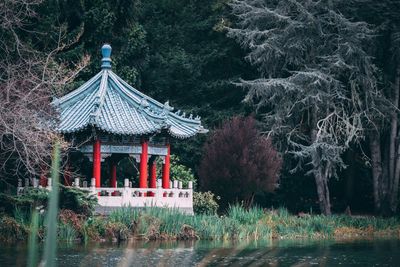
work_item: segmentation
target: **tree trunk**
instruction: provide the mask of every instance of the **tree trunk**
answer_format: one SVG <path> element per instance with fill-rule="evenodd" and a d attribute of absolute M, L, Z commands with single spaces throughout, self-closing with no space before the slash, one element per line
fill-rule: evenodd
<path fill-rule="evenodd" d="M 331 215 L 330 197 L 329 194 L 328 181 L 329 177 L 328 172 L 328 167 L 323 165 L 321 162 L 321 156 L 319 155 L 319 151 L 315 151 L 311 156 L 312 164 L 314 171 L 313 170 L 316 185 L 317 189 L 320 211 L 325 215 Z M 317 132 L 319 131 L 315 128 L 311 130 L 311 143 L 317 142 Z M 315 127 L 317 126 L 317 122 L 315 117 L 316 116 L 312 115 L 312 119 L 311 124 Z M 313 108 L 313 114 L 317 113 Z"/>
<path fill-rule="evenodd" d="M 375 132 L 371 134 L 369 141 L 370 145 L 371 157 L 371 162 L 373 181 L 373 188 L 374 204 L 374 208 L 376 213 L 380 213 L 381 211 L 381 199 L 382 183 L 381 185 L 382 179 L 382 163 L 381 156 L 380 137 L 379 133 Z"/>
<path fill-rule="evenodd" d="M 395 167 L 395 171 L 393 176 L 390 180 L 390 204 L 391 212 L 394 213 L 396 212 L 398 203 L 398 192 L 400 173 L 400 144 L 399 142 L 397 149 Z M 394 103 L 396 110 L 394 111 L 396 119 L 397 119 L 398 115 L 398 109 L 397 111 L 398 105 L 399 96 L 400 84 L 400 63 L 398 63 L 397 66 L 395 74 L 394 90 L 394 94 L 397 95 L 397 102 Z M 397 135 L 395 140 L 394 141 L 394 142 L 398 141 L 396 139 L 400 137 Z M 397 130 L 397 123 L 396 125 L 396 132 Z"/>
<path fill-rule="evenodd" d="M 388 184 L 392 185 L 394 180 L 395 165 L 396 153 L 396 142 L 398 122 L 398 117 L 397 110 L 393 110 L 391 117 L 390 133 L 389 146 L 389 179 L 390 183 Z M 395 79 L 397 80 L 394 84 L 394 89 L 392 95 L 392 103 L 393 107 L 398 108 L 399 98 L 398 82 L 398 78 Z"/>
<path fill-rule="evenodd" d="M 320 168 L 315 174 L 315 179 L 317 190 L 320 209 L 321 213 L 325 215 L 331 215 L 330 201 L 329 196 L 329 190 L 327 180 L 328 180 L 324 173 Z"/>
<path fill-rule="evenodd" d="M 349 149 L 345 154 L 346 162 L 348 166 L 345 171 L 344 173 L 346 177 L 345 195 L 345 199 L 346 205 L 347 206 L 351 207 L 354 192 L 354 182 L 356 175 L 356 168 L 354 155 L 354 151 L 353 151 Z"/>

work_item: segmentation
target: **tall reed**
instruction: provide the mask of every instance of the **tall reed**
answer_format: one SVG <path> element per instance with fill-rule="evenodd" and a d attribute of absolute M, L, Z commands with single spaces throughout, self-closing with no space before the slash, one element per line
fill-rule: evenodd
<path fill-rule="evenodd" d="M 30 227 L 30 231 L 28 247 L 28 267 L 33 267 L 37 266 L 38 260 L 38 239 L 37 234 L 39 226 L 39 215 L 37 210 L 35 209 L 32 214 Z"/>
<path fill-rule="evenodd" d="M 57 219 L 59 196 L 59 181 L 60 159 L 60 144 L 58 140 L 55 143 L 53 150 L 51 172 L 51 177 L 53 182 L 53 186 L 49 198 L 49 202 L 46 221 L 47 223 L 47 228 L 45 241 L 44 254 L 42 260 L 42 264 L 49 267 L 56 266 L 56 262 L 55 261 L 56 257 L 57 243 Z"/>

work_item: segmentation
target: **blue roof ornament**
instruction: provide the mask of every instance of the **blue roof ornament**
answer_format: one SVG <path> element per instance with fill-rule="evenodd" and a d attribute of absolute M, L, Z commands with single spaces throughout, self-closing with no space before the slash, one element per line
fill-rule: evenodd
<path fill-rule="evenodd" d="M 102 61 L 102 66 L 101 64 L 102 69 L 111 69 L 111 55 L 112 49 L 110 45 L 108 44 L 104 44 L 101 49 L 102 55 L 103 56 Z"/>
<path fill-rule="evenodd" d="M 111 47 L 108 43 L 102 46 L 102 70 L 79 88 L 58 99 L 54 100 L 52 103 L 60 113 L 60 120 L 57 130 L 62 133 L 74 133 L 92 127 L 114 134 L 129 135 L 136 135 L 153 134 L 158 133 L 164 130 L 171 136 L 179 138 L 187 138 L 195 135 L 199 133 L 204 133 L 209 132 L 201 124 L 200 117 L 193 118 L 193 116 L 185 117 L 186 113 L 180 114 L 180 109 L 176 113 L 170 112 L 174 109 L 167 102 L 163 104 L 147 96 L 131 86 L 114 73 L 111 69 Z"/>

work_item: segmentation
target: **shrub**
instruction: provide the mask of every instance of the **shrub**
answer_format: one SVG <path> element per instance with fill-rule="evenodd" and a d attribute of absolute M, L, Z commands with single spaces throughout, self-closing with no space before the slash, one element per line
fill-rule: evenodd
<path fill-rule="evenodd" d="M 71 187 L 67 187 L 60 185 L 60 209 L 68 209 L 74 211 L 75 213 L 82 214 L 88 216 L 92 215 L 94 211 L 95 207 L 97 203 L 97 199 L 95 196 L 91 195 L 87 191 L 80 189 Z"/>
<path fill-rule="evenodd" d="M 28 230 L 23 224 L 19 223 L 13 218 L 6 215 L 3 215 L 0 219 L 0 242 L 12 242 L 20 240 L 25 240 L 28 236 Z"/>
<path fill-rule="evenodd" d="M 275 189 L 282 161 L 276 150 L 273 147 L 270 139 L 262 136 L 256 127 L 256 121 L 252 118 L 234 117 L 213 133 L 204 147 L 203 157 L 199 169 L 199 174 L 202 187 L 206 190 L 210 190 L 222 197 L 221 207 L 225 208 L 231 203 L 244 201 L 245 207 L 250 207 L 256 192 L 269 192 Z"/>
<path fill-rule="evenodd" d="M 216 214 L 219 207 L 217 200 L 220 200 L 219 196 L 215 197 L 215 196 L 212 192 L 208 191 L 209 192 L 194 192 L 193 195 L 193 205 L 194 213 L 197 214 Z"/>
<path fill-rule="evenodd" d="M 0 211 L 6 213 L 11 216 L 14 215 L 15 210 L 19 210 L 23 212 L 29 212 L 32 208 L 40 206 L 46 206 L 48 198 L 48 191 L 44 189 L 34 188 L 28 188 L 24 190 L 24 194 L 20 196 L 4 194 L 5 193 L 0 193 Z"/>
<path fill-rule="evenodd" d="M 193 186 L 195 187 L 197 183 L 197 181 L 191 168 L 188 167 L 182 164 L 180 159 L 179 157 L 175 155 L 171 155 L 170 162 L 170 176 L 171 180 L 181 181 L 184 188 L 188 187 L 188 182 L 191 181 L 193 182 Z M 162 161 L 160 157 L 157 162 L 157 169 L 158 173 L 157 176 L 161 177 L 162 175 Z"/>
<path fill-rule="evenodd" d="M 109 222 L 105 224 L 105 237 L 110 240 L 115 241 L 127 240 L 129 236 L 130 231 L 126 225 L 120 222 Z"/>

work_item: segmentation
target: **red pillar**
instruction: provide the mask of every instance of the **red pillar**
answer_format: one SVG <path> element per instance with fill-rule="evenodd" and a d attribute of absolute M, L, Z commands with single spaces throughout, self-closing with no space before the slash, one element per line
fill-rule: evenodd
<path fill-rule="evenodd" d="M 142 142 L 142 152 L 140 156 L 140 169 L 139 184 L 139 188 L 147 188 L 148 168 L 148 142 L 144 140 Z"/>
<path fill-rule="evenodd" d="M 148 187 L 152 188 L 156 188 L 156 160 L 153 160 L 150 165 L 150 186 Z"/>
<path fill-rule="evenodd" d="M 170 187 L 170 144 L 167 144 L 167 154 L 165 157 L 165 163 L 163 164 L 162 181 L 162 187 L 165 189 L 169 189 Z"/>
<path fill-rule="evenodd" d="M 99 139 L 96 139 L 93 145 L 93 177 L 95 178 L 96 184 L 96 188 L 100 188 L 101 186 L 101 143 Z"/>
<path fill-rule="evenodd" d="M 39 183 L 42 187 L 47 187 L 47 173 L 46 169 L 43 169 L 41 172 Z"/>
<path fill-rule="evenodd" d="M 111 178 L 110 182 L 111 180 L 110 186 L 114 188 L 118 187 L 117 186 L 117 166 L 116 162 L 113 161 L 111 164 L 111 168 L 110 170 L 111 174 Z"/>

